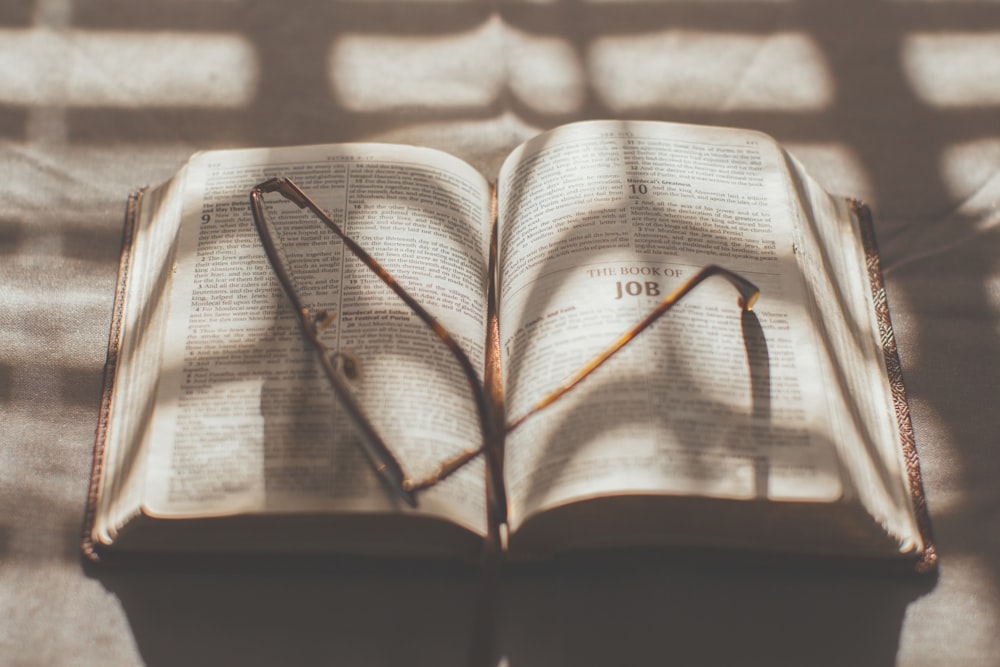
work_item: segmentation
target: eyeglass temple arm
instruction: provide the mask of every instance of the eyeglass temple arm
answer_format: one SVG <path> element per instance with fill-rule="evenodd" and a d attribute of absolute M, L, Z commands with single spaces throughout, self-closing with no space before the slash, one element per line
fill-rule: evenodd
<path fill-rule="evenodd" d="M 488 400 L 471 361 L 447 330 L 403 288 L 383 267 L 349 236 L 307 195 L 289 178 L 272 178 L 254 188 L 254 192 L 277 192 L 302 208 L 309 208 L 350 250 L 426 324 L 449 349 L 459 363 L 465 374 L 475 397 L 482 424 L 484 439 L 488 434 Z M 288 285 L 292 286 L 289 278 Z"/>
<path fill-rule="evenodd" d="M 297 204 L 303 206 L 294 196 L 296 188 L 286 191 L 279 179 L 272 179 L 255 187 L 250 194 L 251 205 L 255 225 L 269 261 L 282 288 L 291 303 L 303 333 L 317 352 L 322 368 L 338 399 L 345 408 L 359 432 L 363 451 L 382 479 L 411 507 L 416 507 L 416 499 L 413 492 L 405 488 L 405 476 L 401 466 L 365 414 L 342 376 L 335 368 L 326 347 L 320 339 L 317 326 L 308 309 L 304 306 L 280 257 L 270 230 L 266 224 L 261 197 L 265 193 L 278 191 Z"/>
<path fill-rule="evenodd" d="M 265 222 L 266 217 L 263 207 L 262 198 L 263 194 L 277 191 L 301 207 L 305 205 L 296 198 L 295 193 L 301 191 L 293 185 L 294 190 L 286 192 L 287 188 L 283 186 L 288 182 L 282 179 L 272 178 L 256 186 L 251 190 L 250 199 L 254 222 L 268 259 L 287 297 L 291 302 L 296 313 L 300 314 L 305 309 L 293 285 L 292 280 L 280 258 L 276 245 L 269 229 Z"/>
<path fill-rule="evenodd" d="M 759 289 L 752 283 L 736 273 L 715 265 L 710 265 L 705 267 L 676 290 L 662 300 L 658 306 L 646 317 L 553 391 L 538 402 L 525 414 L 508 425 L 506 430 L 508 434 L 525 422 L 530 417 L 546 408 L 571 390 L 623 348 L 627 344 L 674 306 L 685 296 L 702 282 L 710 277 L 718 275 L 729 281 L 740 293 L 740 307 L 745 311 L 751 311 L 759 295 Z"/>
<path fill-rule="evenodd" d="M 351 238 L 307 195 L 292 180 L 285 178 L 271 178 L 251 189 L 250 199 L 255 223 L 269 259 L 283 288 L 291 301 L 310 340 L 322 348 L 314 327 L 308 320 L 308 310 L 304 308 L 293 287 L 291 279 L 278 257 L 276 247 L 264 220 L 262 197 L 264 193 L 278 193 L 301 208 L 307 208 L 315 215 L 388 287 L 429 327 L 457 360 L 467 379 L 476 404 L 483 442 L 490 442 L 494 432 L 488 398 L 469 358 L 447 330 L 404 289 L 382 266 Z M 378 462 L 392 462 L 399 470 L 400 490 L 412 496 L 412 490 L 405 489 L 405 476 L 392 454 L 367 420 L 327 358 L 324 358 L 324 368 L 336 388 L 341 386 L 344 391 L 338 390 L 338 397 L 353 407 L 351 411 L 366 436 L 367 445 L 377 448 Z M 498 510 L 505 512 L 505 499 L 497 499 Z M 460 463 L 446 471 L 447 475 Z"/>

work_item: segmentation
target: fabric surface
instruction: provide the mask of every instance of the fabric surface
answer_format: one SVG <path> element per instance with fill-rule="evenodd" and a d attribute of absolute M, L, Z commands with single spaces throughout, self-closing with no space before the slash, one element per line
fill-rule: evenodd
<path fill-rule="evenodd" d="M 510 665 L 700 664 L 823 665 L 1000 665 L 1000 410 L 1000 3 L 984 1 L 616 0 L 294 2 L 67 0 L 9 0 L 0 4 L 0 511 L 0 665 L 462 664 L 476 582 L 471 574 L 395 568 L 368 571 L 147 568 L 109 571 L 84 568 L 78 551 L 126 195 L 138 186 L 164 181 L 197 149 L 368 140 L 441 147 L 494 176 L 502 157 L 520 141 L 553 125 L 584 118 L 641 118 L 751 127 L 770 133 L 788 146 L 826 188 L 872 204 L 941 564 L 938 575 L 917 581 L 866 574 L 683 563 L 667 569 L 652 561 L 612 567 L 558 567 L 505 579 L 497 631 L 498 651 Z"/>

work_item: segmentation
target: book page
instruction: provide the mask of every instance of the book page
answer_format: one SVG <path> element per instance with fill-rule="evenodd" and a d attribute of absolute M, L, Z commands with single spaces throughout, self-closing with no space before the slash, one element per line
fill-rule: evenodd
<path fill-rule="evenodd" d="M 404 512 L 399 500 L 376 476 L 358 447 L 355 432 L 329 387 L 312 348 L 305 341 L 259 241 L 248 202 L 250 187 L 273 176 L 290 177 L 456 337 L 478 370 L 483 368 L 490 200 L 488 183 L 466 163 L 429 149 L 363 144 L 205 153 L 195 157 L 189 165 L 170 302 L 168 333 L 149 449 L 146 511 L 158 516 L 175 517 L 271 512 Z M 465 376 L 436 336 L 312 215 L 274 194 L 265 196 L 269 215 L 283 231 L 282 250 L 306 304 L 332 314 L 321 336 L 329 350 L 351 360 L 356 368 L 355 391 L 366 413 L 411 477 L 430 472 L 447 457 L 480 443 L 480 426 Z M 483 463 L 477 459 L 419 497 L 416 512 L 445 516 L 478 532 L 484 528 Z"/>
<path fill-rule="evenodd" d="M 887 532 L 898 539 L 903 553 L 923 544 L 911 504 L 900 430 L 896 420 L 897 411 L 882 347 L 885 343 L 875 315 L 878 306 L 875 302 L 860 222 L 850 211 L 848 201 L 830 197 L 811 179 L 794 157 L 788 155 L 788 166 L 802 211 L 797 257 L 810 280 L 817 329 L 831 372 L 828 394 L 835 406 L 833 411 L 843 416 L 837 422 L 840 440 L 844 445 L 843 464 L 863 505 Z"/>
<path fill-rule="evenodd" d="M 118 528 L 139 511 L 143 492 L 143 476 L 136 472 L 144 467 L 145 450 L 137 445 L 149 436 L 149 417 L 155 397 L 157 371 L 163 344 L 167 308 L 164 291 L 169 282 L 169 268 L 177 236 L 177 226 L 182 200 L 178 183 L 183 177 L 183 169 L 179 176 L 160 187 L 133 195 L 141 198 L 140 216 L 129 219 L 122 261 L 119 271 L 121 305 L 113 324 L 109 363 L 114 363 L 113 396 L 106 409 L 104 441 L 96 444 L 101 447 L 100 490 L 94 510 L 94 537 L 105 544 L 115 540 Z M 136 216 L 135 208 L 128 215 Z"/>
<path fill-rule="evenodd" d="M 498 184 L 500 220 L 500 338 L 509 421 L 515 419 L 640 320 L 667 295 L 709 263 L 740 273 L 759 287 L 762 295 L 751 313 L 742 314 L 736 290 L 723 279 L 711 278 L 564 398 L 508 435 L 505 461 L 513 529 L 532 512 L 574 500 L 603 495 L 648 493 L 747 499 L 833 501 L 845 491 L 834 444 L 838 436 L 829 416 L 803 275 L 795 256 L 794 214 L 782 153 L 770 138 L 753 132 L 656 123 L 598 122 L 565 126 L 536 138 L 515 151 L 502 168 Z"/>

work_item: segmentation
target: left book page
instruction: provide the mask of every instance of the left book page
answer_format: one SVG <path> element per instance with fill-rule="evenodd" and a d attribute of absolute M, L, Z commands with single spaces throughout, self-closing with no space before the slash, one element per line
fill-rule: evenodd
<path fill-rule="evenodd" d="M 123 332 L 94 533 L 99 542 L 112 542 L 132 524 L 178 525 L 208 519 L 267 519 L 287 540 L 293 516 L 351 516 L 350 528 L 317 541 L 326 545 L 377 533 L 378 518 L 441 520 L 477 536 L 485 531 L 483 462 L 475 461 L 421 495 L 417 509 L 404 508 L 376 477 L 357 445 L 353 428 L 324 380 L 262 250 L 248 206 L 250 187 L 272 176 L 290 177 L 452 332 L 480 370 L 484 364 L 490 189 L 484 178 L 464 162 L 436 151 L 412 147 L 359 144 L 214 152 L 196 155 L 172 183 L 151 193 L 133 248 L 131 282 L 154 282 L 123 301 Z M 418 477 L 481 438 L 475 408 L 462 373 L 430 330 L 310 215 L 275 195 L 268 197 L 269 214 L 288 232 L 282 248 L 307 302 L 334 315 L 322 334 L 326 345 L 357 363 L 356 394 L 408 473 Z M 148 406 L 123 406 L 143 384 Z M 145 349 L 143 362 L 135 361 L 135 348 L 162 349 L 160 355 Z M 139 529 L 139 544 L 157 531 Z M 381 547 L 393 539 L 374 536 Z"/>

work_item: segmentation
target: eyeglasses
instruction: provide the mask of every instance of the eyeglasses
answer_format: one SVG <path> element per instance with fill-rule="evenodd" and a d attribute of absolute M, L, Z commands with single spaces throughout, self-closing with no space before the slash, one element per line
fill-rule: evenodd
<path fill-rule="evenodd" d="M 471 360 L 452 334 L 351 237 L 312 199 L 289 178 L 272 178 L 255 186 L 250 192 L 250 202 L 255 225 L 270 265 L 296 315 L 303 334 L 314 350 L 330 386 L 357 430 L 361 448 L 375 471 L 398 496 L 411 507 L 417 506 L 417 493 L 440 482 L 480 455 L 486 458 L 488 509 L 493 521 L 506 522 L 506 501 L 502 476 L 502 450 L 504 437 L 567 394 L 661 317 L 703 281 L 715 276 L 726 279 L 740 294 L 739 306 L 746 311 L 751 310 L 759 294 L 758 288 L 748 280 L 726 269 L 713 265 L 706 266 L 665 298 L 643 319 L 519 417 L 506 422 L 495 400 L 480 379 Z M 386 287 L 390 290 L 429 328 L 455 361 L 466 379 L 479 420 L 480 442 L 444 460 L 429 474 L 417 478 L 408 476 L 392 448 L 387 444 L 352 390 L 351 381 L 359 374 L 363 361 L 344 351 L 330 349 L 319 336 L 335 316 L 326 309 L 308 307 L 293 280 L 293 272 L 282 249 L 276 224 L 265 212 L 263 196 L 275 192 L 304 210 L 310 211 L 318 222 L 330 232 Z M 496 266 L 497 244 L 495 228 L 490 247 L 490 276 Z"/>

